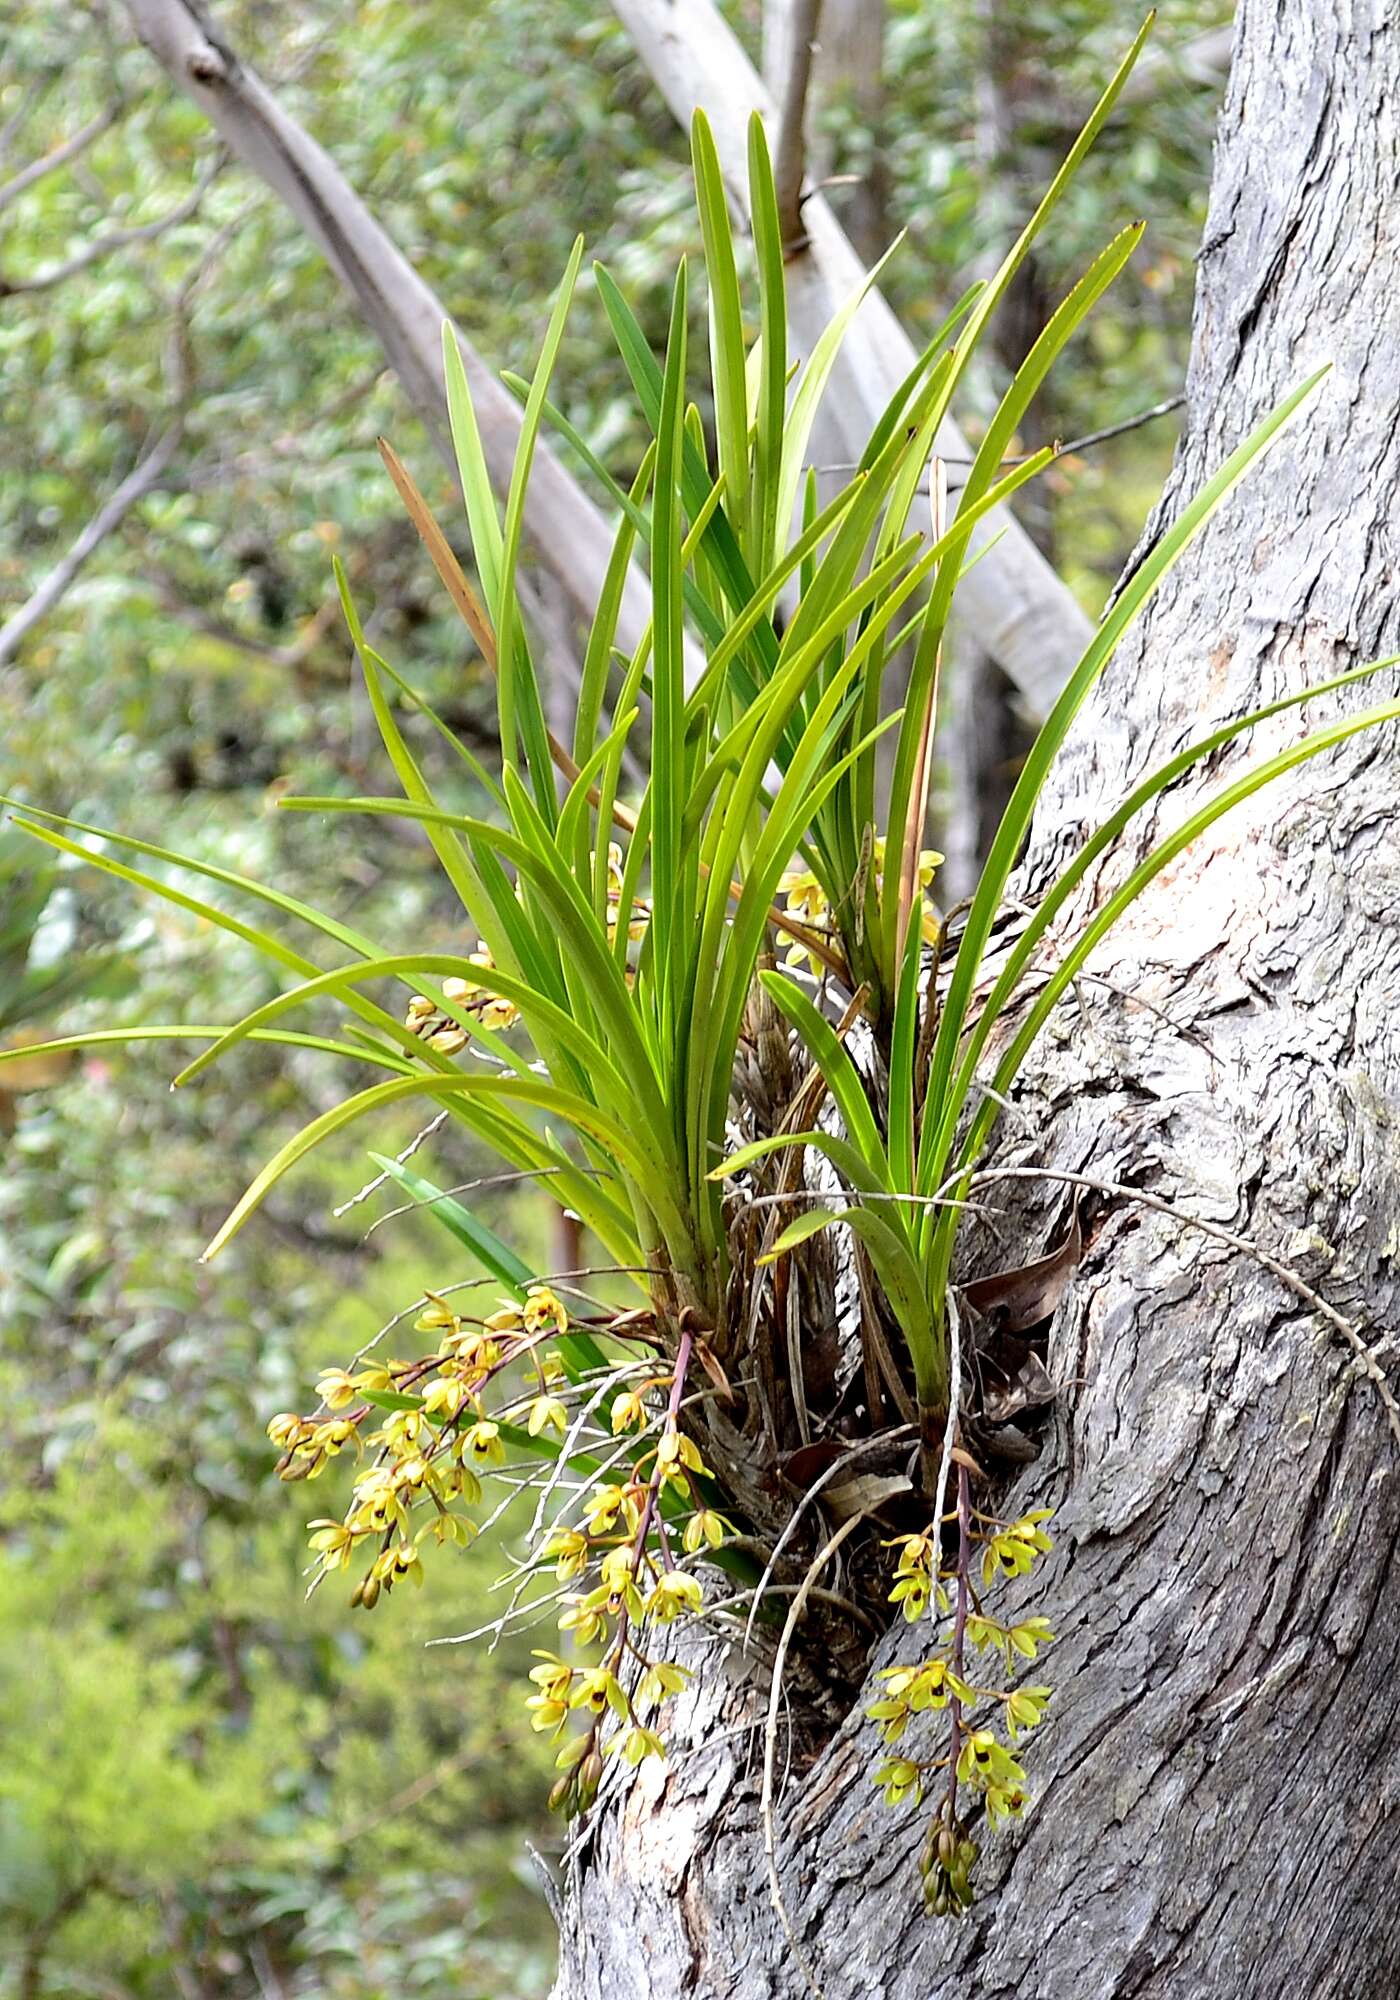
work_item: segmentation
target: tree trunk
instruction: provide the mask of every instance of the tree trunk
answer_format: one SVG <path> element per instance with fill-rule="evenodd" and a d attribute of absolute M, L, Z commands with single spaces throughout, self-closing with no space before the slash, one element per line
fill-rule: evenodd
<path fill-rule="evenodd" d="M 1035 1804 L 1024 1824 L 985 1838 L 980 1899 L 960 1925 L 923 1918 L 914 1864 L 927 1810 L 885 1808 L 867 1779 L 876 1746 L 859 1698 L 790 1775 L 777 1810 L 777 1863 L 795 1933 L 828 1999 L 1246 2000 L 1250 1996 L 1393 2000 L 1400 1963 L 1400 1619 L 1398 1455 L 1374 1391 L 1320 1320 L 1254 1262 L 1157 1213 L 1110 1202 L 1052 1334 L 1051 1371 L 1064 1386 L 1044 1451 L 1003 1509 L 1053 1505 L 1057 1543 L 1030 1600 L 1061 1635 L 1045 1662 L 1057 1699 L 1028 1753 Z M 1158 520 L 1167 519 L 1290 385 L 1327 358 L 1335 370 L 1286 443 L 1214 520 L 1110 671 L 1057 773 L 1026 874 L 1032 889 L 1140 771 L 1216 720 L 1400 644 L 1394 589 L 1400 450 L 1396 429 L 1400 36 L 1378 0 L 1342 8 L 1246 0 L 1224 109 L 1198 292 L 1187 433 Z M 1120 994 L 1092 984 L 1045 1040 L 1008 1154 L 1144 1186 L 1282 1256 L 1353 1322 L 1394 1325 L 1398 1296 L 1400 953 L 1394 733 L 1363 736 L 1228 819 L 1159 881 L 1095 966 Z M 688 1750 L 605 1817 L 573 1871 L 559 2000 L 800 1996 L 808 1989 L 766 1890 L 752 1725 L 766 1704 L 767 1674 L 734 1646 L 696 1700 Z M 916 1653 L 902 1629 L 876 1646 L 871 1669 Z M 1157 833 L 1195 802 L 1180 790 L 1162 803 Z M 1295 713 L 1270 729 L 1270 745 L 1309 725 Z M 1129 864 L 1111 857 L 1091 905 Z"/>

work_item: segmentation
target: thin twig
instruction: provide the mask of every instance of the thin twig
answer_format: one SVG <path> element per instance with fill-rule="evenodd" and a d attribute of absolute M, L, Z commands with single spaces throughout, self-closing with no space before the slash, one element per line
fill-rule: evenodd
<path fill-rule="evenodd" d="M 94 239 L 82 250 L 63 262 L 22 278 L 0 276 L 0 297 L 41 292 L 58 286 L 107 256 L 134 243 L 154 240 L 192 217 L 197 212 L 210 185 L 225 163 L 227 156 L 221 149 L 201 176 L 192 192 L 173 208 L 150 222 L 115 230 Z"/>
<path fill-rule="evenodd" d="M 422 1295 L 412 1303 L 395 1314 L 372 1335 L 352 1357 L 351 1368 L 356 1367 L 379 1343 L 385 1336 L 409 1317 L 419 1312 L 432 1302 L 426 1295 Z M 502 1282 L 493 1272 L 481 1277 L 453 1282 L 436 1288 L 436 1296 L 440 1298 L 467 1290 L 481 1289 Z"/>
<path fill-rule="evenodd" d="M 1183 407 L 1187 400 L 1184 393 L 1179 392 L 1147 408 L 1133 416 L 1057 446 L 1060 455 L 1080 452 L 1125 435 Z"/>
<path fill-rule="evenodd" d="M 49 152 L 38 157 L 0 187 L 0 212 L 12 204 L 30 187 L 63 167 L 85 150 L 114 123 L 126 107 L 119 97 L 67 140 Z"/>
<path fill-rule="evenodd" d="M 563 1171 L 563 1167 L 543 1167 L 529 1170 L 513 1170 L 480 1177 L 437 1190 L 432 1194 L 399 1205 L 379 1215 L 365 1232 L 364 1241 L 383 1224 L 420 1209 L 432 1207 L 438 1200 L 468 1192 L 554 1176 Z M 404 1156 L 398 1156 L 398 1164 L 403 1164 Z M 380 1176 L 380 1185 L 388 1176 Z M 587 1173 L 596 1170 L 582 1169 Z"/>
<path fill-rule="evenodd" d="M 387 1171 L 383 1171 L 363 1185 L 350 1199 L 331 1210 L 333 1219 L 339 1219 L 352 1208 L 361 1204 L 381 1188 L 392 1177 Z M 440 1128 L 450 1114 L 445 1107 L 423 1128 L 414 1136 L 403 1150 L 395 1156 L 395 1164 L 404 1165 L 433 1133 Z M 371 1232 L 367 1230 L 365 1241 Z"/>
<path fill-rule="evenodd" d="M 1186 399 L 1185 393 L 1178 393 L 1157 403 L 1118 423 L 1067 441 L 1057 442 L 1054 447 L 1057 458 L 1079 453 L 1133 431 L 1184 406 Z M 829 474 L 852 473 L 860 469 L 857 461 L 824 463 L 812 467 L 816 472 Z M 1032 453 L 999 460 L 997 470 L 1009 470 L 1027 462 Z M 970 466 L 974 461 L 971 456 L 943 455 L 943 464 L 951 466 Z M 926 494 L 929 489 L 921 486 L 918 491 Z"/>

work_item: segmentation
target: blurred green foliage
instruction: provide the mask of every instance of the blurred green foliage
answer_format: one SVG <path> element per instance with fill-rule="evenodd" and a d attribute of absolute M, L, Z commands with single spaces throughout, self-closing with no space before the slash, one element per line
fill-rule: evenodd
<path fill-rule="evenodd" d="M 241 1995 L 542 1994 L 550 1973 L 549 1923 L 523 1849 L 540 1795 L 528 1733 L 501 1694 L 521 1658 L 421 1646 L 479 1623 L 500 1550 L 472 1550 L 386 1618 L 357 1620 L 329 1592 L 303 1604 L 304 1516 L 271 1482 L 265 1420 L 445 1272 L 441 1237 L 410 1215 L 364 1238 L 379 1203 L 331 1216 L 368 1172 L 361 1153 L 332 1155 L 291 1184 L 211 1274 L 194 1257 L 257 1163 L 333 1089 L 323 1060 L 279 1059 L 248 1044 L 190 1092 L 169 1096 L 166 1058 L 116 1047 L 0 1093 L 0 1658 L 7 1720 L 0 1760 L 0 1994 Z M 121 9 L 8 8 L 0 63 L 1 185 L 114 102 L 121 113 L 80 156 L 0 207 L 0 401 L 7 418 L 0 487 L 0 624 L 49 571 L 165 419 L 174 299 L 189 282 L 187 427 L 168 479 L 131 512 L 0 678 L 0 789 L 293 887 L 311 901 L 430 947 L 449 923 L 427 847 L 385 819 L 342 830 L 265 809 L 270 788 L 377 790 L 378 756 L 331 601 L 330 550 L 340 549 L 379 644 L 479 749 L 491 740 L 481 674 L 382 473 L 374 438 L 390 434 L 443 518 L 453 519 L 449 482 L 333 278 L 271 194 L 220 158 L 216 137 L 132 40 Z M 547 297 L 577 229 L 609 263 L 660 344 L 666 269 L 694 232 L 685 145 L 602 0 L 226 2 L 218 22 L 324 145 L 495 365 L 529 366 Z M 889 224 L 911 229 L 888 289 L 917 337 L 1006 240 L 1058 144 L 1059 106 L 1088 102 L 1138 14 L 1125 0 L 1021 0 L 998 11 L 996 50 L 974 1 L 891 0 L 885 107 L 874 135 L 835 100 L 823 112 L 838 171 L 881 165 Z M 0 1035 L 127 1021 L 233 1019 L 273 993 L 267 970 L 193 922 L 0 839 Z M 1172 84 L 1113 128 L 1077 186 L 1043 281 L 1052 290 L 1131 208 L 1149 217 L 1148 255 L 1060 379 L 1053 429 L 1066 437 L 1120 420 L 1180 386 L 1215 100 Z M 1096 610 L 1162 474 L 1173 431 L 1168 421 L 1125 437 L 1057 475 L 1054 525 L 1076 586 Z M 639 445 L 594 291 L 582 286 L 557 379 L 560 401 L 612 470 L 630 477 Z M 546 1261 L 549 1219 L 536 1198 L 516 1197 L 507 1232 Z M 989 64 L 1015 111 L 1008 142 L 988 148 L 984 117 Z M 423 1152 L 443 1185 L 482 1170 L 459 1139 Z M 1221 16 L 1190 5 L 1169 24 L 1178 39 Z"/>

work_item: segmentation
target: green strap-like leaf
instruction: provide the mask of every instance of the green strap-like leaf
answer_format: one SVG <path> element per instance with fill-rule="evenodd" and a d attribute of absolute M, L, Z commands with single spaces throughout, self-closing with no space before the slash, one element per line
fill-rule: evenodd
<path fill-rule="evenodd" d="M 515 584 L 529 479 L 542 418 L 544 399 L 557 357 L 583 253 L 583 237 L 576 238 L 553 308 L 521 425 L 506 508 L 500 576 L 493 604 L 498 652 L 497 692 L 502 754 L 507 763 L 514 762 L 518 725 L 537 803 L 546 821 L 553 824 L 556 806 L 554 773 L 539 687 L 520 623 Z"/>
<path fill-rule="evenodd" d="M 1400 663 L 1400 654 L 1363 665 L 1280 698 L 1241 717 L 1234 718 L 1189 745 L 1147 775 L 1110 814 L 1051 885 L 1008 954 L 1006 962 L 969 1031 L 953 1086 L 954 1100 L 966 1101 L 984 1048 L 1034 960 L 1039 943 L 1098 858 L 1111 848 L 1137 814 L 1189 771 L 1261 722 L 1318 698 L 1361 683 Z"/>
<path fill-rule="evenodd" d="M 759 974 L 760 984 L 801 1037 L 812 1059 L 816 1062 L 838 1108 L 850 1140 L 866 1163 L 867 1177 L 887 1192 L 894 1191 L 884 1144 L 862 1081 L 848 1052 L 830 1024 L 792 980 L 768 970 Z"/>
<path fill-rule="evenodd" d="M 537 1277 L 504 1241 L 457 1199 L 439 1188 L 419 1172 L 388 1156 L 372 1152 L 371 1157 L 384 1172 L 510 1289 L 520 1303 Z M 584 1370 L 606 1368 L 606 1356 L 587 1332 L 577 1331 L 561 1336 L 557 1344 L 565 1364 L 575 1381 Z"/>
<path fill-rule="evenodd" d="M 731 511 L 741 520 L 747 518 L 749 476 L 748 423 L 742 310 L 733 235 L 725 189 L 711 128 L 703 110 L 696 109 L 692 123 L 692 159 L 708 286 L 711 366 L 719 466 L 726 483 Z"/>
<path fill-rule="evenodd" d="M 568 869 L 543 861 L 534 848 L 516 834 L 477 819 L 409 801 L 368 797 L 351 799 L 283 797 L 278 804 L 285 810 L 350 812 L 394 816 L 453 826 L 503 856 L 519 871 L 529 875 L 533 889 L 552 912 L 562 938 L 588 976 L 594 1004 L 605 1024 L 615 1060 L 622 1064 L 651 1128 L 663 1112 L 655 1075 L 631 1012 L 626 985 L 618 966 L 599 937 L 592 911 Z"/>
<path fill-rule="evenodd" d="M 775 557 L 789 537 L 805 463 L 807 448 L 817 411 L 846 336 L 859 309 L 904 240 L 903 231 L 874 264 L 824 328 L 799 375 L 798 385 L 784 423 L 776 507 L 776 543 L 772 552 Z"/>
<path fill-rule="evenodd" d="M 25 1043 L 0 1050 L 0 1064 L 75 1049 L 151 1041 L 220 1040 L 229 1032 L 224 1027 L 201 1024 L 144 1024 L 83 1031 L 37 1043 Z M 383 1052 L 325 1037 L 289 1031 L 271 1033 L 264 1030 L 251 1030 L 250 1039 L 283 1046 L 307 1048 L 409 1075 L 408 1065 Z"/>
<path fill-rule="evenodd" d="M 761 118 L 755 111 L 748 124 L 748 163 L 751 219 L 760 293 L 760 343 L 761 361 L 755 433 L 754 476 L 746 552 L 750 570 L 762 574 L 775 559 L 779 524 L 779 500 L 786 419 L 787 347 L 785 280 L 782 237 L 772 166 Z"/>
<path fill-rule="evenodd" d="M 503 551 L 500 521 L 460 349 L 450 320 L 443 324 L 444 377 L 451 432 L 467 511 L 475 561 L 488 604 L 495 605 L 499 598 Z"/>
<path fill-rule="evenodd" d="M 210 1261 L 234 1237 L 286 1173 L 319 1144 L 367 1113 L 415 1095 L 448 1100 L 458 1095 L 527 1105 L 557 1116 L 606 1149 L 619 1162 L 674 1244 L 686 1241 L 686 1226 L 669 1192 L 665 1176 L 650 1148 L 648 1134 L 629 1132 L 592 1105 L 543 1081 L 511 1077 L 458 1074 L 453 1076 L 400 1077 L 373 1086 L 330 1108 L 295 1134 L 260 1171 L 205 1250 L 200 1261 Z"/>
<path fill-rule="evenodd" d="M 648 446 L 628 497 L 633 505 L 620 519 L 589 637 L 580 680 L 573 744 L 575 762 L 586 763 L 593 753 L 607 685 L 613 649 L 636 536 L 634 512 L 639 512 L 653 473 L 655 445 Z M 606 814 L 600 816 L 600 826 L 609 824 Z"/>
<path fill-rule="evenodd" d="M 1185 549 L 1194 540 L 1248 469 L 1276 444 L 1283 431 L 1326 374 L 1325 368 L 1304 381 L 1227 459 L 1133 572 L 1074 670 L 1028 754 L 982 871 L 944 1000 L 932 1061 L 927 1100 L 929 1109 L 920 1143 L 919 1192 L 929 1194 L 944 1176 L 961 1107 L 950 1092 L 956 1054 L 988 937 L 1048 772 L 1074 718 L 1127 628 Z"/>

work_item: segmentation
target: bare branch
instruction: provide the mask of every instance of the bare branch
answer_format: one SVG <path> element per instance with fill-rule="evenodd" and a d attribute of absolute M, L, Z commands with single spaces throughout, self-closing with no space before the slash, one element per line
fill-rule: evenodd
<path fill-rule="evenodd" d="M 198 210 L 209 187 L 227 161 L 227 155 L 221 148 L 213 157 L 190 194 L 172 209 L 152 221 L 115 230 L 93 239 L 83 250 L 64 262 L 24 278 L 8 278 L 0 273 L 0 297 L 41 292 L 61 284 L 107 256 L 136 242 L 152 241 L 191 218 Z"/>
<path fill-rule="evenodd" d="M 441 327 L 449 317 L 443 304 L 374 218 L 328 155 L 292 117 L 190 0 L 126 0 L 126 10 L 140 39 L 174 82 L 215 124 L 236 156 L 275 191 L 319 247 L 360 310 L 448 467 L 457 473 L 447 422 L 441 358 Z M 536 449 L 527 501 L 526 526 L 542 564 L 560 577 L 574 611 L 590 623 L 607 571 L 614 538 L 606 520 L 559 460 L 541 444 Z M 499 492 L 509 486 L 521 421 L 519 406 L 458 332 L 490 473 Z M 650 620 L 650 590 L 635 566 L 627 578 L 618 645 L 633 650 Z"/>
<path fill-rule="evenodd" d="M 18 136 L 31 115 L 53 84 L 56 72 L 46 71 L 35 77 L 22 95 L 20 102 L 11 116 L 0 129 L 0 161 L 8 158 Z"/>
<path fill-rule="evenodd" d="M 0 187 L 0 211 L 4 210 L 29 188 L 53 173 L 58 171 L 83 152 L 114 124 L 125 108 L 121 100 L 116 99 L 68 140 L 46 154 L 36 159 Z"/>
<path fill-rule="evenodd" d="M 172 459 L 183 431 L 184 419 L 180 413 L 161 430 L 133 468 L 80 533 L 62 560 L 52 568 L 30 597 L 0 629 L 0 666 L 10 663 L 28 633 L 54 609 L 99 546 L 114 532 L 137 501 L 157 486 Z"/>
<path fill-rule="evenodd" d="M 211 240 L 173 302 L 173 320 L 166 348 L 165 370 L 171 413 L 134 466 L 23 605 L 0 628 L 0 667 L 13 659 L 27 634 L 55 608 L 97 549 L 120 526 L 136 503 L 160 484 L 180 444 L 194 388 L 189 316 L 194 297 L 236 224 L 231 222 Z"/>
<path fill-rule="evenodd" d="M 788 70 L 784 84 L 778 140 L 774 166 L 780 237 L 787 252 L 800 248 L 804 239 L 801 196 L 805 170 L 805 122 L 815 43 L 821 11 L 821 0 L 793 0 Z"/>
<path fill-rule="evenodd" d="M 304 664 L 340 618 L 339 605 L 333 594 L 307 619 L 295 640 L 283 646 L 269 645 L 248 634 L 203 607 L 189 602 L 182 594 L 175 579 L 159 567 L 151 566 L 143 573 L 166 613 L 206 638 L 286 671 L 293 671 Z"/>

